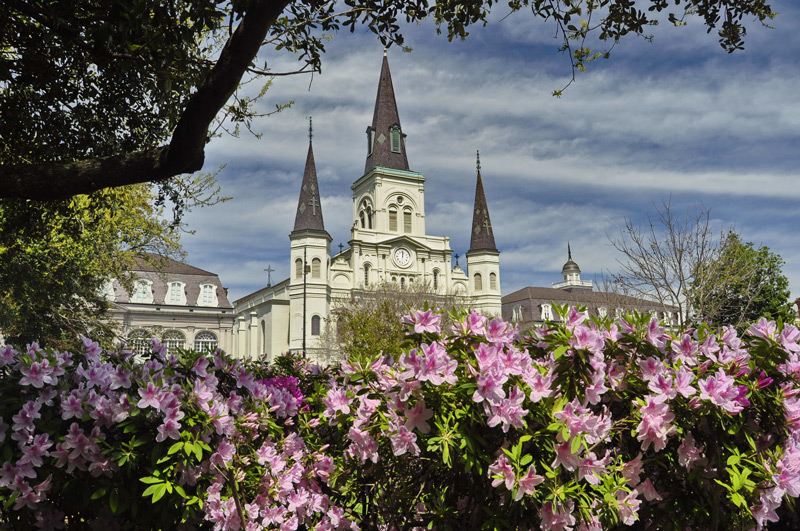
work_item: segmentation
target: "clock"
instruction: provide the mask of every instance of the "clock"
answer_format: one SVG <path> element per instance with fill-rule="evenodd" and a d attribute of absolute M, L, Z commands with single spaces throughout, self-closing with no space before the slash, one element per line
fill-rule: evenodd
<path fill-rule="evenodd" d="M 407 249 L 403 248 L 398 248 L 394 253 L 394 260 L 396 264 L 402 267 L 407 267 L 411 262 L 411 254 Z"/>

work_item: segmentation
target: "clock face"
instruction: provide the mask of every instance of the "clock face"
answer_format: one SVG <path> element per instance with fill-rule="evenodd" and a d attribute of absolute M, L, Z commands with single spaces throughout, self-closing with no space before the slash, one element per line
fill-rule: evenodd
<path fill-rule="evenodd" d="M 411 256 L 408 250 L 401 248 L 396 250 L 394 254 L 394 258 L 397 264 L 404 267 L 409 265 L 411 262 Z"/>

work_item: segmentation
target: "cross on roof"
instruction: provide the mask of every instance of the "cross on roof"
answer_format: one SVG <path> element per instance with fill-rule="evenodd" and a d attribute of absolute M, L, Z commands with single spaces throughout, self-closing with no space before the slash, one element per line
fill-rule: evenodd
<path fill-rule="evenodd" d="M 455 256 L 456 262 L 456 266 L 459 266 L 458 260 L 460 255 L 457 253 L 453 256 Z"/>
<path fill-rule="evenodd" d="M 476 152 L 476 164 L 477 172 L 480 173 L 481 168 L 479 151 L 478 149 Z"/>
<path fill-rule="evenodd" d="M 308 135 L 310 143 L 311 142 L 313 137 L 313 133 L 312 116 L 308 116 L 307 118 L 309 122 L 309 130 Z"/>
<path fill-rule="evenodd" d="M 312 207 L 312 215 L 316 215 L 316 208 L 320 205 L 315 196 L 312 195 L 309 205 Z"/>
<path fill-rule="evenodd" d="M 338 246 L 339 248 L 339 252 L 341 253 L 343 249 L 343 247 L 344 247 L 342 243 L 341 242 Z"/>
<path fill-rule="evenodd" d="M 271 268 L 271 264 L 268 264 L 268 268 L 265 268 L 264 271 L 266 271 L 268 274 L 268 282 L 267 287 L 270 287 L 271 285 L 271 272 L 274 272 L 275 270 Z"/>
<path fill-rule="evenodd" d="M 491 225 L 489 220 L 488 217 L 486 217 L 484 218 L 483 227 L 487 230 L 487 234 L 491 229 Z"/>

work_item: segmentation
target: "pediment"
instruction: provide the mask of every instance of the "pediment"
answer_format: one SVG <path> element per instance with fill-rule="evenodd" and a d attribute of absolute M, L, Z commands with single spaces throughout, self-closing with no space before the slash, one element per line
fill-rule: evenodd
<path fill-rule="evenodd" d="M 402 235 L 378 242 L 378 246 L 388 246 L 392 247 L 403 244 L 414 249 L 416 251 L 421 250 L 432 251 L 432 248 L 413 237 L 406 235 Z"/>

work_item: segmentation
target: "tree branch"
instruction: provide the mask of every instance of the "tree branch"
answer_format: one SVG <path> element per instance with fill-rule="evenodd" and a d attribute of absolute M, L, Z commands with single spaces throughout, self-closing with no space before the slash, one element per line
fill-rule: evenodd
<path fill-rule="evenodd" d="M 290 0 L 255 0 L 221 51 L 219 58 L 188 101 L 172 135 L 169 145 L 128 154 L 64 163 L 0 165 L 0 198 L 48 200 L 89 193 L 108 187 L 163 180 L 178 175 L 200 170 L 204 162 L 204 148 L 208 138 L 208 130 L 215 117 L 237 88 L 244 73 L 248 70 L 270 27 L 288 4 Z"/>

